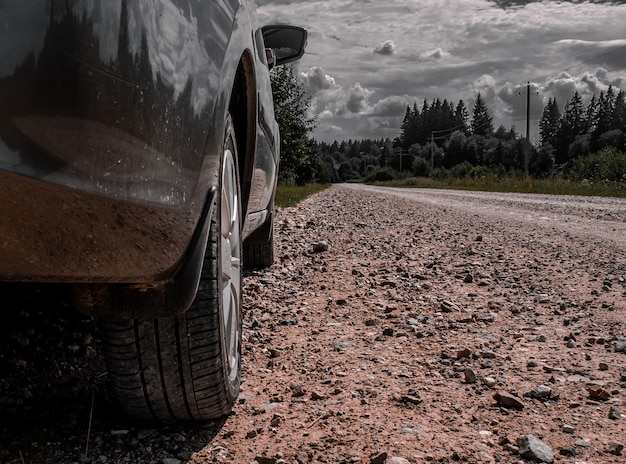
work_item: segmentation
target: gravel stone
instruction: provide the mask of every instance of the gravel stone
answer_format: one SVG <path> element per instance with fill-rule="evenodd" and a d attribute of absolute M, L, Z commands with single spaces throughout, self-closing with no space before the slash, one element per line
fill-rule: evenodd
<path fill-rule="evenodd" d="M 520 454 L 517 437 L 530 433 L 559 450 L 559 462 L 624 464 L 624 456 L 610 453 L 623 443 L 624 421 L 611 408 L 621 408 L 626 384 L 623 350 L 626 279 L 626 204 L 620 199 L 383 188 L 357 185 L 336 185 L 292 207 L 274 210 L 275 264 L 268 269 L 249 271 L 244 275 L 241 392 L 231 415 L 202 424 L 138 424 L 125 418 L 110 401 L 97 320 L 72 312 L 72 295 L 58 295 L 59 289 L 31 289 L 16 297 L 2 287 L 3 309 L 0 313 L 0 463 L 152 463 L 173 459 L 190 464 L 248 464 L 261 457 L 277 464 L 337 463 L 360 464 L 387 452 L 387 463 L 450 462 L 531 462 Z M 551 387 L 549 401 L 524 396 L 539 386 Z M 605 400 L 591 397 L 587 389 L 592 383 L 610 396 Z M 465 383 L 466 368 L 475 374 L 477 383 Z M 564 432 L 564 423 L 576 428 L 573 434 Z M 128 430 L 124 435 L 112 435 L 111 430 Z M 379 321 L 374 329 L 365 322 Z M 610 281 L 611 292 L 602 290 Z"/>

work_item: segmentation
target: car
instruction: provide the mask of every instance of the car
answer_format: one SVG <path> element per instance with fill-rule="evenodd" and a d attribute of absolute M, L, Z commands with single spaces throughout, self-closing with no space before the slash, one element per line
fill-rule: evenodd
<path fill-rule="evenodd" d="M 308 33 L 302 28 L 284 25 L 259 26 L 253 0 L 174 0 L 105 2 L 99 1 L 0 2 L 0 283 L 54 284 L 65 288 L 77 310 L 98 318 L 111 388 L 122 410 L 134 419 L 166 422 L 214 419 L 230 412 L 239 392 L 242 336 L 242 266 L 264 267 L 273 263 L 273 206 L 279 160 L 280 134 L 274 115 L 270 75 L 271 68 L 298 60 L 304 52 Z"/>

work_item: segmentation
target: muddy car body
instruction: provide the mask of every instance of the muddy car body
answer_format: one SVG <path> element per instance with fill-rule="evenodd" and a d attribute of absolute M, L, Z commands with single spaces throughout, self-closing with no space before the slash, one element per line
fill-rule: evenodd
<path fill-rule="evenodd" d="M 52 283 L 67 286 L 77 309 L 102 319 L 103 341 L 113 387 L 124 409 L 134 417 L 163 420 L 205 419 L 227 413 L 239 389 L 242 260 L 253 266 L 268 266 L 272 260 L 272 211 L 279 159 L 279 134 L 273 111 L 269 67 L 298 59 L 304 51 L 306 31 L 290 26 L 259 27 L 253 2 L 234 0 L 93 1 L 2 2 L 0 12 L 4 25 L 0 33 L 0 282 Z"/>

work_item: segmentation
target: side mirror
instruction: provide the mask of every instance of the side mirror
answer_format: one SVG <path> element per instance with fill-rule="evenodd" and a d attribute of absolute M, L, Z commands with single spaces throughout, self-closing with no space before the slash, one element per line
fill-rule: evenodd
<path fill-rule="evenodd" d="M 308 34 L 306 30 L 300 27 L 283 25 L 270 25 L 262 27 L 262 33 L 265 45 L 273 54 L 275 57 L 273 65 L 268 62 L 268 66 L 287 64 L 298 60 L 303 56 L 306 47 Z M 268 57 L 272 54 L 268 52 Z"/>

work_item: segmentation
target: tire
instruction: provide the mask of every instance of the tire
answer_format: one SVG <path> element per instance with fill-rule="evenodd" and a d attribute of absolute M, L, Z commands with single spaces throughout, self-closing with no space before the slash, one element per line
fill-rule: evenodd
<path fill-rule="evenodd" d="M 134 419 L 165 422 L 214 419 L 229 413 L 239 393 L 240 381 L 242 306 L 241 259 L 241 235 L 242 217 L 234 126 L 229 116 L 226 126 L 219 187 L 216 195 L 198 292 L 189 310 L 177 317 L 148 320 L 102 320 L 102 331 L 105 358 L 113 392 L 123 410 Z"/>
<path fill-rule="evenodd" d="M 253 269 L 262 269 L 270 267 L 274 261 L 274 245 L 273 222 L 273 212 L 271 212 L 268 219 L 244 244 L 244 263 L 246 268 Z"/>

